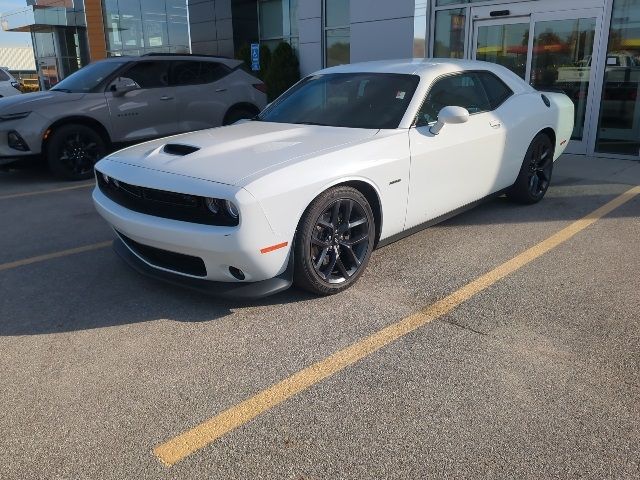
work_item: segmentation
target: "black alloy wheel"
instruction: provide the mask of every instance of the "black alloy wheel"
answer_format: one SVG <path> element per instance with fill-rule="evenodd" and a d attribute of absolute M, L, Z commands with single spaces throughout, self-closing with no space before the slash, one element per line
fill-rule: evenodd
<path fill-rule="evenodd" d="M 373 246 L 375 234 L 374 218 L 371 208 L 365 197 L 357 190 L 350 187 L 339 187 L 326 191 L 312 203 L 303 217 L 296 239 L 295 261 L 296 269 L 295 280 L 297 285 L 316 294 L 327 295 L 339 292 L 351 286 L 366 268 Z"/>
<path fill-rule="evenodd" d="M 91 177 L 95 163 L 106 154 L 105 142 L 99 134 L 92 129 L 83 125 L 66 125 L 54 131 L 48 143 L 47 158 L 52 171 L 59 176 L 71 180 L 85 179 Z"/>
<path fill-rule="evenodd" d="M 507 196 L 511 199 L 520 203 L 531 204 L 539 202 L 545 195 L 550 185 L 553 169 L 554 147 L 552 142 L 548 135 L 543 133 L 537 135 L 531 143 L 527 151 L 518 177 L 515 183 L 507 192 Z"/>

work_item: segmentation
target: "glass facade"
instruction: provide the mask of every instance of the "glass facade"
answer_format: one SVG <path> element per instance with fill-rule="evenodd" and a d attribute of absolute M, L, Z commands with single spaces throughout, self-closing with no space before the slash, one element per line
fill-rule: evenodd
<path fill-rule="evenodd" d="M 575 127 L 568 151 L 576 153 L 610 154 L 639 157 L 640 151 L 640 0 L 585 1 L 569 0 L 560 3 L 517 0 L 512 2 L 480 0 L 435 0 L 430 25 L 431 53 L 434 57 L 457 58 L 473 58 L 500 64 L 510 69 L 539 89 L 562 90 L 573 100 L 576 108 Z M 490 13 L 498 9 L 507 13 L 496 17 Z M 611 24 L 605 23 L 611 12 Z M 597 41 L 601 33 L 604 41 Z"/>
<path fill-rule="evenodd" d="M 603 91 L 600 104 L 599 126 L 596 147 L 597 152 L 639 156 L 640 152 L 640 0 L 614 0 L 611 24 L 606 55 Z"/>
<path fill-rule="evenodd" d="M 299 44 L 298 13 L 298 0 L 260 0 L 258 3 L 259 15 L 259 35 L 260 43 L 265 45 L 273 51 L 280 42 L 288 42 L 297 52 Z"/>
<path fill-rule="evenodd" d="M 185 0 L 103 0 L 103 14 L 106 34 L 107 52 L 108 56 L 135 55 L 141 55 L 147 53 L 190 53 L 187 7 Z"/>
<path fill-rule="evenodd" d="M 30 0 L 25 8 L 14 12 L 3 14 L 1 22 L 4 31 L 30 32 L 39 76 L 40 88 L 48 89 L 89 62 L 84 5 L 83 0 Z"/>
<path fill-rule="evenodd" d="M 324 63 L 326 67 L 350 63 L 350 4 L 349 0 L 325 0 L 324 7 Z"/>
<path fill-rule="evenodd" d="M 465 52 L 465 47 L 466 9 L 460 8 L 459 9 L 441 10 L 437 11 L 435 15 L 435 29 L 434 52 L 434 57 L 443 58 L 464 58 Z"/>

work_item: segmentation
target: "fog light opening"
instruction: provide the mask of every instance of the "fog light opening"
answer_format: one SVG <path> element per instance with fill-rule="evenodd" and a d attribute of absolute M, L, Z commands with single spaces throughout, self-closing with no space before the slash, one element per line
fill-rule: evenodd
<path fill-rule="evenodd" d="M 15 131 L 10 131 L 7 138 L 8 146 L 13 149 L 20 151 L 29 151 L 29 147 L 22 137 Z"/>
<path fill-rule="evenodd" d="M 239 280 L 244 280 L 245 278 L 245 274 L 239 269 L 235 267 L 231 266 L 230 265 L 229 270 L 230 274 L 235 278 Z"/>

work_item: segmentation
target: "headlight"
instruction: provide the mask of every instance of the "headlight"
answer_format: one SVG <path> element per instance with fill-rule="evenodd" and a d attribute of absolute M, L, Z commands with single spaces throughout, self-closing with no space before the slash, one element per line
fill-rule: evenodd
<path fill-rule="evenodd" d="M 209 212 L 216 216 L 226 223 L 233 225 L 237 225 L 239 216 L 239 211 L 235 204 L 228 200 L 206 197 L 208 198 L 204 198 L 204 202 Z"/>
<path fill-rule="evenodd" d="M 218 214 L 220 211 L 220 200 L 213 198 L 206 198 L 205 200 L 207 208 L 214 214 Z"/>
<path fill-rule="evenodd" d="M 225 208 L 226 212 L 233 218 L 236 219 L 239 217 L 239 212 L 236 206 L 232 202 L 227 200 L 226 202 L 225 200 Z"/>
<path fill-rule="evenodd" d="M 19 112 L 21 113 L 16 113 L 4 115 L 0 115 L 0 121 L 6 121 L 17 120 L 25 118 L 29 116 L 31 112 Z"/>
<path fill-rule="evenodd" d="M 110 177 L 107 175 L 103 173 L 101 174 L 103 179 L 105 183 L 106 184 L 108 185 L 110 181 Z"/>

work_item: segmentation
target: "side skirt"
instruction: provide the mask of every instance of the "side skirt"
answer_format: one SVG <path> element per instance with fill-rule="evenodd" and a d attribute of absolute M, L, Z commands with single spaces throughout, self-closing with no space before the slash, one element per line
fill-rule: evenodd
<path fill-rule="evenodd" d="M 505 194 L 509 187 L 508 187 L 477 200 L 440 216 L 391 236 L 379 241 L 375 249 L 381 248 L 396 242 L 413 234 L 432 226 L 445 221 L 490 200 Z"/>

